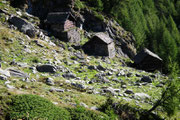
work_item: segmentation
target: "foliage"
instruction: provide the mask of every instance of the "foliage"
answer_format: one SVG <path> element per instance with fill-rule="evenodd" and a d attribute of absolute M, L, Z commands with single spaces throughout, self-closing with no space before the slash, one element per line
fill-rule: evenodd
<path fill-rule="evenodd" d="M 169 117 L 171 117 L 177 113 L 177 112 L 180 108 L 179 109 L 180 99 L 180 80 L 177 76 L 178 71 L 177 70 L 177 65 L 176 63 L 172 63 L 170 59 L 170 63 L 169 68 L 171 71 L 170 78 L 172 79 L 168 79 L 167 84 L 166 82 L 166 86 L 162 92 L 162 94 L 159 100 L 157 100 L 153 107 L 147 112 L 151 112 L 153 111 L 159 107 L 160 107 L 166 112 Z"/>
<path fill-rule="evenodd" d="M 44 119 L 53 120 L 58 119 L 65 120 L 70 119 L 70 117 L 69 112 L 62 108 L 57 107 L 52 103 L 46 99 L 38 96 L 36 95 L 17 95 L 12 97 L 12 101 L 10 105 L 10 111 L 8 115 L 9 119 L 33 119 L 35 118 L 40 119 Z"/>
<path fill-rule="evenodd" d="M 108 97 L 107 102 L 106 100 L 105 104 L 102 105 L 100 109 L 102 111 L 107 114 L 110 118 L 112 120 L 116 120 L 118 118 L 112 105 L 113 105 L 114 102 L 112 98 L 110 97 Z"/>
<path fill-rule="evenodd" d="M 79 0 L 75 0 L 74 7 L 75 5 L 75 8 L 79 10 L 85 8 L 85 5 L 83 4 L 84 3 Z"/>
<path fill-rule="evenodd" d="M 180 1 L 174 0 L 157 0 L 159 1 L 151 0 L 101 0 L 102 4 L 98 5 L 98 1 L 101 1 L 99 0 L 89 0 L 88 3 L 89 4 L 96 9 L 101 8 L 102 12 L 106 12 L 105 13 L 110 15 L 116 19 L 125 29 L 131 32 L 132 32 L 136 39 L 136 47 L 139 51 L 140 50 L 145 47 L 149 48 L 152 51 L 156 53 L 161 57 L 163 58 L 164 62 L 164 72 L 170 72 L 168 68 L 169 63 L 170 65 L 169 58 L 173 60 L 173 62 L 178 62 L 176 63 L 180 64 L 180 62 L 178 54 L 180 54 L 180 34 L 178 28 L 180 24 L 179 20 L 180 16 Z"/>
<path fill-rule="evenodd" d="M 93 7 L 98 11 L 102 11 L 103 9 L 103 2 L 100 0 L 88 0 L 88 3 L 91 4 L 89 5 Z"/>
<path fill-rule="evenodd" d="M 70 112 L 72 120 L 110 120 L 108 116 L 106 114 L 102 113 L 89 110 L 88 110 L 85 108 L 79 105 L 77 105 L 76 108 L 68 108 L 69 113 Z"/>

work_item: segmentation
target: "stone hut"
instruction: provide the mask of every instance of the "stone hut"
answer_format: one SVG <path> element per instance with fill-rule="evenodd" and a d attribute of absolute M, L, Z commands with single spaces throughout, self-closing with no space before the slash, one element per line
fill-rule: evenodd
<path fill-rule="evenodd" d="M 149 50 L 145 48 L 146 49 L 144 49 L 134 57 L 134 62 L 133 66 L 137 68 L 138 69 L 140 69 L 151 72 L 156 70 L 160 70 L 161 72 L 163 60 L 157 55 Z"/>
<path fill-rule="evenodd" d="M 115 46 L 113 40 L 114 39 L 112 39 L 107 35 L 105 33 L 99 32 L 101 33 L 96 33 L 83 47 L 84 50 L 86 54 L 98 56 L 110 56 L 108 57 L 112 58 L 114 57 L 116 52 L 115 51 Z"/>
<path fill-rule="evenodd" d="M 52 12 L 54 13 L 49 13 L 47 17 L 47 21 L 46 22 L 49 28 L 52 32 L 54 36 L 59 38 L 61 40 L 67 42 L 75 43 L 79 43 L 80 41 L 80 34 L 75 24 L 75 19 L 71 13 L 69 12 Z"/>

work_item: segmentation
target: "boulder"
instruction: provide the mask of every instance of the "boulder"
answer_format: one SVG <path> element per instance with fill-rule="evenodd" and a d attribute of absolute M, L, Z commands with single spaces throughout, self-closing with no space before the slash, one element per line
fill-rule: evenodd
<path fill-rule="evenodd" d="M 49 85 L 54 85 L 54 80 L 51 78 L 47 78 L 46 80 L 46 84 Z"/>
<path fill-rule="evenodd" d="M 0 75 L 5 75 L 3 76 L 10 77 L 11 76 L 9 71 L 5 70 L 4 70 L 0 68 Z"/>
<path fill-rule="evenodd" d="M 151 72 L 156 70 L 160 70 L 161 72 L 163 60 L 157 55 L 149 50 L 145 48 L 146 49 L 144 49 L 134 57 L 134 64 L 131 66 L 136 68 L 139 69 L 140 69 Z"/>
<path fill-rule="evenodd" d="M 0 80 L 7 80 L 7 77 L 3 75 L 0 75 Z"/>
<path fill-rule="evenodd" d="M 151 98 L 148 94 L 142 93 L 135 93 L 134 96 L 136 99 L 144 99 L 142 100 L 146 99 L 150 99 Z"/>
<path fill-rule="evenodd" d="M 34 38 L 36 34 L 36 30 L 34 26 L 30 23 L 29 23 L 23 19 L 19 17 L 15 16 L 14 16 L 10 18 L 9 21 L 11 23 L 15 26 L 22 32 L 25 34 L 27 34 L 29 37 Z"/>
<path fill-rule="evenodd" d="M 25 78 L 29 78 L 29 76 L 25 73 L 21 71 L 9 68 L 8 71 L 9 71 L 11 76 L 16 77 Z"/>
<path fill-rule="evenodd" d="M 69 78 L 68 79 L 72 78 L 76 78 L 76 75 L 72 73 L 68 73 L 61 75 L 65 78 Z"/>
<path fill-rule="evenodd" d="M 76 83 L 71 83 L 71 85 L 79 89 L 86 89 L 86 86 L 82 84 Z"/>
<path fill-rule="evenodd" d="M 52 88 L 48 91 L 53 92 L 55 91 L 56 92 L 64 92 L 65 90 L 64 89 L 56 88 L 52 87 L 54 88 Z"/>
<path fill-rule="evenodd" d="M 127 90 L 123 93 L 129 94 L 133 94 L 135 93 L 131 90 Z"/>
<path fill-rule="evenodd" d="M 143 82 L 152 83 L 152 79 L 148 76 L 144 76 L 141 78 L 141 82 Z"/>
<path fill-rule="evenodd" d="M 52 65 L 39 65 L 41 66 L 36 66 L 37 71 L 41 72 L 45 72 L 54 73 L 56 72 L 56 67 Z"/>

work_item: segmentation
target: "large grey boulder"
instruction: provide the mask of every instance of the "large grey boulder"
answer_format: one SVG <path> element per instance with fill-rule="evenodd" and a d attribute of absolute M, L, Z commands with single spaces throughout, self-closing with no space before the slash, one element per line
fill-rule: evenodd
<path fill-rule="evenodd" d="M 10 18 L 9 21 L 11 23 L 15 26 L 22 32 L 25 34 L 27 34 L 29 37 L 34 38 L 36 34 L 36 30 L 34 26 L 30 23 L 29 23 L 25 20 L 19 17 L 15 16 L 14 16 Z"/>
<path fill-rule="evenodd" d="M 21 71 L 10 68 L 7 70 L 9 71 L 11 76 L 16 77 L 25 78 L 29 78 L 29 76 L 25 73 Z"/>
<path fill-rule="evenodd" d="M 56 72 L 56 67 L 52 65 L 39 65 L 41 66 L 36 66 L 37 71 L 41 72 L 45 72 L 54 73 Z"/>
<path fill-rule="evenodd" d="M 4 70 L 0 68 L 0 75 L 5 75 L 3 76 L 10 77 L 11 76 L 9 71 L 5 70 Z"/>

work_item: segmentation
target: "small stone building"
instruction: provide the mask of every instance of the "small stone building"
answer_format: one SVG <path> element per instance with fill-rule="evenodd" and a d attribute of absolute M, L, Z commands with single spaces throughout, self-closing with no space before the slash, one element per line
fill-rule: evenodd
<path fill-rule="evenodd" d="M 163 60 L 157 55 L 149 50 L 145 48 L 146 49 L 144 49 L 134 57 L 134 62 L 133 66 L 137 68 L 138 69 L 140 69 L 151 72 L 156 70 L 160 70 L 161 72 Z"/>
<path fill-rule="evenodd" d="M 75 43 L 79 43 L 80 41 L 80 34 L 75 24 L 75 19 L 71 13 L 69 12 L 53 12 L 48 14 L 46 23 L 48 24 L 49 28 L 52 32 L 54 36 L 59 38 L 61 40 L 67 42 Z"/>
<path fill-rule="evenodd" d="M 114 39 L 112 39 L 107 35 L 106 34 L 101 32 L 102 33 L 96 33 L 83 47 L 84 50 L 86 54 L 98 56 L 110 56 L 108 57 L 112 58 L 114 57 L 116 52 L 115 51 L 115 46 L 113 40 Z"/>

